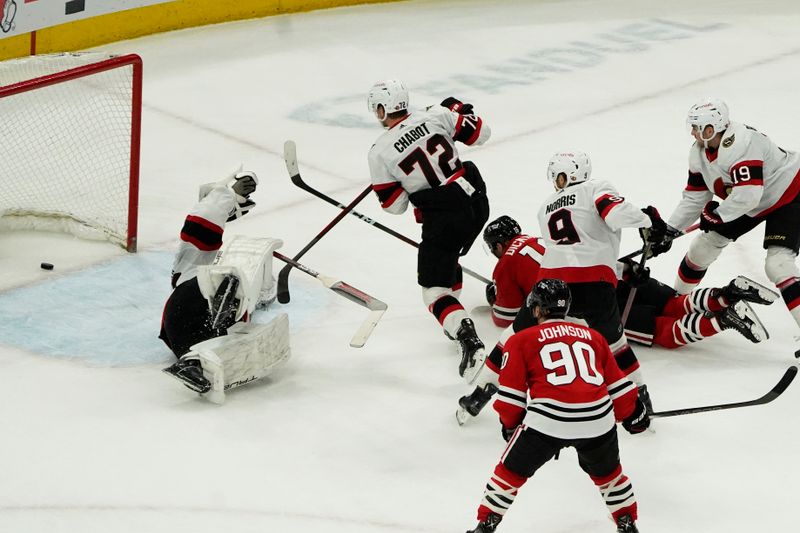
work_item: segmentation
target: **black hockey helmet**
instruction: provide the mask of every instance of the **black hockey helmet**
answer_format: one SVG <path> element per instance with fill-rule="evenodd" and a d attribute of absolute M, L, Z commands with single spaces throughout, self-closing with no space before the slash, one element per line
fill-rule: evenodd
<path fill-rule="evenodd" d="M 526 306 L 532 315 L 535 307 L 539 307 L 544 315 L 550 318 L 564 318 L 568 312 L 571 302 L 571 294 L 568 286 L 563 280 L 557 279 L 542 279 L 536 283 L 526 299 Z"/>
<path fill-rule="evenodd" d="M 520 226 L 514 219 L 507 215 L 503 215 L 489 223 L 484 230 L 483 235 L 484 242 L 491 248 L 496 244 L 501 244 L 506 242 L 523 233 Z"/>

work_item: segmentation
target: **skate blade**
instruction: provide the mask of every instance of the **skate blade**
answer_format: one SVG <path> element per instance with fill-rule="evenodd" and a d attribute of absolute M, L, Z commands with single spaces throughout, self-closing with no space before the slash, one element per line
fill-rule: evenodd
<path fill-rule="evenodd" d="M 487 355 L 484 349 L 482 349 L 475 353 L 475 364 L 465 369 L 462 377 L 468 385 L 473 385 L 481 371 L 485 366 Z"/>
<path fill-rule="evenodd" d="M 172 366 L 161 370 L 163 372 L 172 377 L 186 387 L 196 393 L 201 394 L 208 392 L 209 388 L 199 387 L 193 383 L 185 380 L 175 373 L 171 371 Z"/>
<path fill-rule="evenodd" d="M 459 426 L 463 426 L 471 416 L 463 407 L 459 407 L 455 414 L 456 419 Z"/>
<path fill-rule="evenodd" d="M 742 290 L 746 290 L 752 288 L 756 289 L 759 298 L 765 301 L 767 306 L 779 298 L 779 294 L 745 276 L 739 275 L 734 281 L 735 285 Z"/>
<path fill-rule="evenodd" d="M 761 342 L 770 339 L 768 332 L 750 305 L 744 301 L 740 301 L 735 304 L 734 308 L 739 315 L 753 322 L 755 327 L 750 329 L 754 336 L 758 339 L 757 342 Z"/>

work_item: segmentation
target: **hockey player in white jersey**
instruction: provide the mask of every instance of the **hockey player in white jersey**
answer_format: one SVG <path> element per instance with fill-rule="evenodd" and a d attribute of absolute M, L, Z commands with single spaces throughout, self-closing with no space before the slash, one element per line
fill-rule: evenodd
<path fill-rule="evenodd" d="M 223 401 L 225 390 L 262 377 L 270 370 L 289 356 L 288 319 L 283 313 L 266 325 L 248 324 L 253 312 L 274 300 L 276 289 L 271 266 L 272 252 L 283 244 L 278 239 L 235 236 L 222 242 L 225 225 L 249 212 L 255 204 L 250 198 L 257 185 L 257 175 L 248 171 L 240 171 L 218 182 L 200 187 L 200 199 L 187 216 L 180 234 L 180 245 L 173 264 L 172 275 L 173 291 L 164 307 L 160 337 L 179 359 L 164 371 L 180 380 L 184 385 L 216 402 Z"/>
<path fill-rule="evenodd" d="M 602 334 L 610 346 L 617 363 L 624 373 L 639 386 L 641 396 L 649 404 L 648 392 L 642 378 L 638 361 L 624 334 L 615 293 L 618 276 L 617 267 L 622 227 L 640 228 L 643 239 L 658 243 L 663 242 L 667 226 L 653 206 L 641 209 L 624 200 L 608 181 L 591 180 L 591 161 L 583 152 L 564 152 L 555 154 L 549 161 L 547 174 L 557 191 L 545 200 L 538 213 L 538 218 L 546 251 L 542 259 L 539 278 L 559 278 L 568 283 L 573 300 L 570 316 L 584 319 L 589 326 Z"/>
<path fill-rule="evenodd" d="M 368 95 L 368 108 L 387 130 L 371 147 L 368 158 L 373 188 L 383 209 L 394 214 L 404 214 L 409 204 L 414 206 L 415 215 L 422 224 L 422 239 L 419 247 L 417 275 L 425 304 L 441 325 L 446 335 L 458 342 L 461 355 L 459 374 L 472 384 L 485 359 L 484 347 L 459 299 L 462 279 L 459 257 L 466 254 L 481 231 L 490 213 L 485 184 L 477 168 L 472 162 L 460 160 L 455 142 L 471 145 L 481 145 L 490 137 L 490 130 L 473 111 L 472 106 L 451 97 L 423 111 L 409 112 L 409 98 L 407 88 L 396 79 L 374 84 Z"/>
<path fill-rule="evenodd" d="M 690 150 L 688 182 L 680 202 L 668 220 L 670 226 L 683 230 L 700 216 L 700 233 L 693 241 L 679 268 L 675 289 L 686 294 L 699 284 L 709 267 L 729 243 L 766 221 L 763 247 L 767 250 L 765 265 L 766 276 L 779 288 L 787 308 L 800 326 L 800 272 L 796 264 L 800 241 L 800 154 L 779 147 L 765 135 L 750 126 L 730 121 L 728 106 L 719 99 L 706 99 L 692 106 L 688 113 L 687 122 L 695 142 Z"/>

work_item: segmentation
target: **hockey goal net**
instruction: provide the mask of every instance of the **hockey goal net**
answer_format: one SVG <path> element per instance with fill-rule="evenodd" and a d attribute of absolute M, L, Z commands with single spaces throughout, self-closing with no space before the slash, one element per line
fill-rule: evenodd
<path fill-rule="evenodd" d="M 142 61 L 138 55 L 113 56 L 97 53 L 71 53 L 36 56 L 0 62 L 0 229 L 40 229 L 50 231 L 66 231 L 83 238 L 108 239 L 132 252 L 136 250 L 141 107 Z"/>

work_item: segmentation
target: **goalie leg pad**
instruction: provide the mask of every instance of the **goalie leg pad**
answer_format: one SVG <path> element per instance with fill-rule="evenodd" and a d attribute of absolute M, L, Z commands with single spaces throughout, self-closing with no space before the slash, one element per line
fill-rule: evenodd
<path fill-rule="evenodd" d="M 184 357 L 197 359 L 201 363 L 205 377 L 211 382 L 211 389 L 205 396 L 214 403 L 223 403 L 226 391 L 267 376 L 290 357 L 289 332 L 288 315 L 281 313 L 267 324 L 238 323 L 229 329 L 227 335 L 206 341 L 193 346 L 191 353 Z"/>

